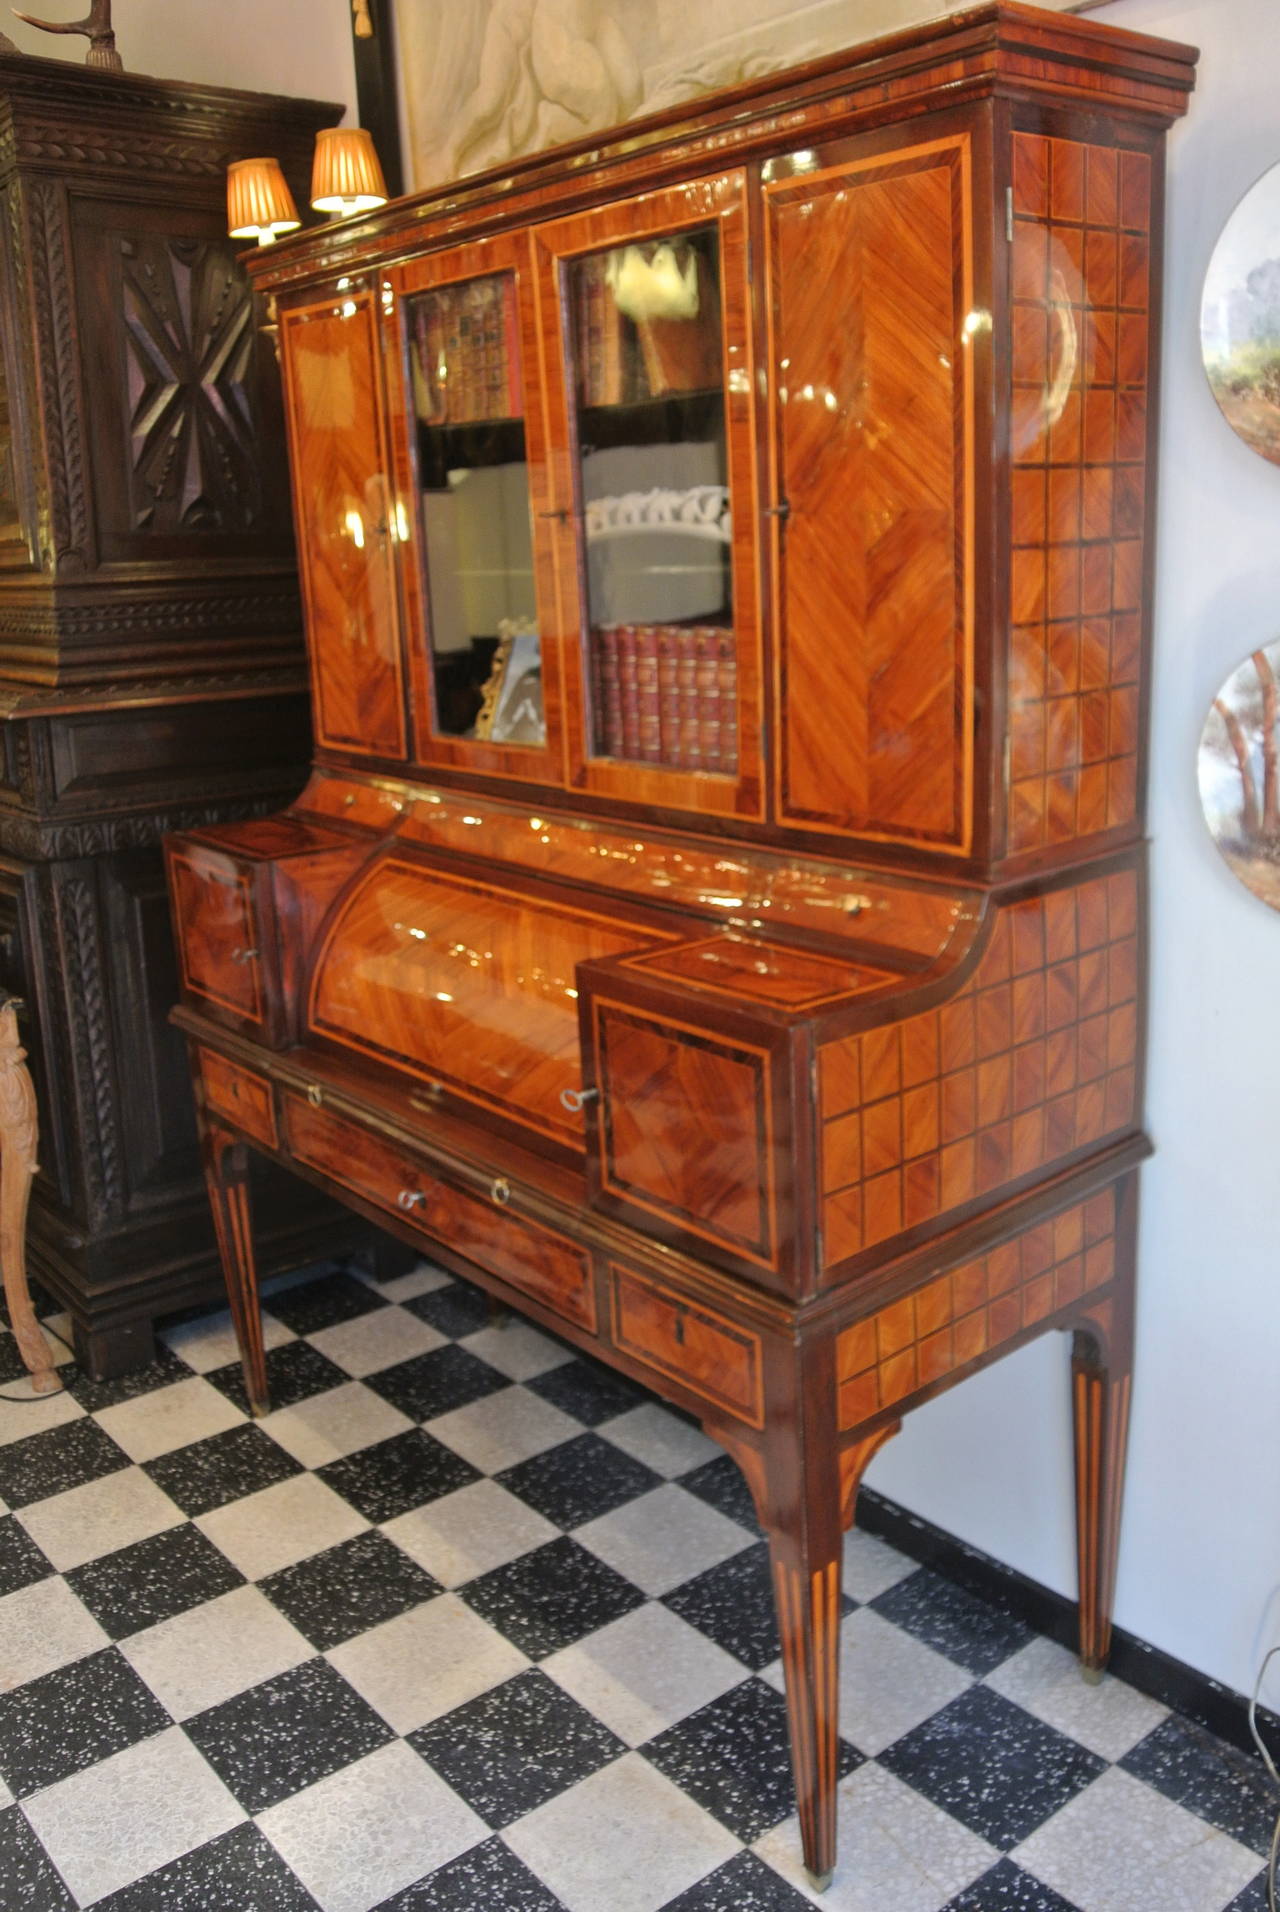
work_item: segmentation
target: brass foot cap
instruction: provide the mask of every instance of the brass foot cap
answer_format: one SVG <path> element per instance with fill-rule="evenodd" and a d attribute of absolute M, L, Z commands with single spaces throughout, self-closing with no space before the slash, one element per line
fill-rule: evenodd
<path fill-rule="evenodd" d="M 833 1876 L 833 1869 L 819 1873 L 806 1866 L 805 1871 L 806 1878 L 813 1889 L 820 1892 L 828 1889 L 832 1882 Z"/>
<path fill-rule="evenodd" d="M 1087 1685 L 1096 1686 L 1101 1684 L 1105 1676 L 1105 1669 L 1101 1667 L 1094 1667 L 1082 1663 L 1080 1669 L 1082 1678 Z"/>

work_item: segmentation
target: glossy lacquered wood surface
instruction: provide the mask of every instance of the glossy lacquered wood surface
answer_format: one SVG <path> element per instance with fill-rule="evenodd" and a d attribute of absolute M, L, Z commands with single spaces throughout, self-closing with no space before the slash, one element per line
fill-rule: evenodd
<path fill-rule="evenodd" d="M 402 658 L 392 548 L 394 533 L 382 399 L 377 297 L 368 285 L 336 291 L 322 301 L 283 314 L 280 337 L 288 403 L 299 549 L 305 590 L 317 743 L 347 752 L 403 759 L 407 745 Z"/>
<path fill-rule="evenodd" d="M 961 135 L 882 151 L 765 186 L 770 288 L 770 384 L 776 491 L 788 514 L 777 522 L 778 811 L 781 818 L 825 828 L 966 849 L 970 833 L 972 654 L 971 620 L 972 400 L 965 321 L 973 305 L 969 139 Z"/>

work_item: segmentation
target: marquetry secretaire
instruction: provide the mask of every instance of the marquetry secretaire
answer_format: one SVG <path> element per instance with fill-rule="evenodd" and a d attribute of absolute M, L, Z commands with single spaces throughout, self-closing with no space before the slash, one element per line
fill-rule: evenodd
<path fill-rule="evenodd" d="M 209 1178 L 253 1403 L 267 1403 L 244 1170 L 250 1148 L 273 1156 L 696 1415 L 742 1464 L 771 1543 L 805 1857 L 819 1881 L 834 1865 L 839 1552 L 864 1467 L 911 1407 L 1048 1328 L 1073 1330 L 1083 1665 L 1106 1659 L 1130 1368 L 1136 1169 L 1141 1157 L 1144 930 L 1142 816 L 1163 135 L 1192 86 L 1191 50 L 1014 5 L 988 5 L 283 244 L 251 266 L 278 309 L 309 635 L 317 758 L 306 793 L 285 815 L 171 838 L 170 873 Z"/>

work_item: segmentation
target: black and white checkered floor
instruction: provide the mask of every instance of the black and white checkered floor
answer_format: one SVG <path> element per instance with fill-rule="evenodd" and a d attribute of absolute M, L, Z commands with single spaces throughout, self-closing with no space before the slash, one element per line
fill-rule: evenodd
<path fill-rule="evenodd" d="M 554 1912 L 798 1912 L 813 1902 L 838 1912 L 1262 1912 L 1272 1801 L 1250 1762 L 1116 1680 L 1088 1689 L 1062 1649 L 864 1534 L 848 1540 L 842 1682 L 841 1866 L 821 1899 L 802 1882 L 764 1547 L 734 1465 L 695 1428 L 625 1381 L 519 1321 L 493 1326 L 479 1294 L 425 1266 L 382 1288 L 333 1271 L 268 1290 L 267 1340 L 275 1413 L 249 1422 L 225 1314 L 170 1327 L 157 1365 L 122 1384 L 86 1383 L 35 1407 L 0 1401 L 0 1906 L 15 1912 Z M 21 1369 L 6 1335 L 0 1374 L 11 1390 Z"/>

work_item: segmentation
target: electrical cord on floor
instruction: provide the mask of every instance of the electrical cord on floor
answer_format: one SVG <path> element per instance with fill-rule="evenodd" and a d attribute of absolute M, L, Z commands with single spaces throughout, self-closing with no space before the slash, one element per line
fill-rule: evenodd
<path fill-rule="evenodd" d="M 13 1404 L 35 1406 L 56 1398 L 58 1394 L 67 1391 L 67 1385 L 64 1380 L 58 1387 L 44 1393 L 12 1393 L 0 1387 L 0 1401 Z M 69 1363 L 75 1364 L 75 1354 L 63 1338 L 42 1322 L 41 1328 L 47 1339 L 62 1347 Z"/>
<path fill-rule="evenodd" d="M 1271 1661 L 1280 1651 L 1280 1644 L 1269 1649 L 1262 1662 L 1249 1707 L 1248 1718 L 1249 1728 L 1272 1782 L 1280 1794 L 1280 1771 L 1272 1754 L 1261 1735 L 1257 1722 L 1257 1711 L 1261 1692 L 1267 1669 Z M 1266 1878 L 1267 1884 L 1268 1912 L 1277 1912 L 1277 1862 L 1280 1855 L 1280 1812 L 1278 1812 L 1274 1828 L 1268 1857 Z"/>

